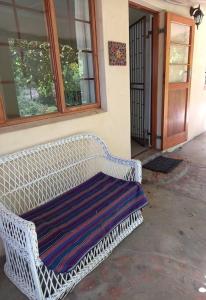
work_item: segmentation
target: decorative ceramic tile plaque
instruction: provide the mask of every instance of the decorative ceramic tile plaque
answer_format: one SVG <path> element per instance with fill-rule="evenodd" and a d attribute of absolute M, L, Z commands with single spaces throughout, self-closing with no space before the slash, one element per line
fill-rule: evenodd
<path fill-rule="evenodd" d="M 111 41 L 110 41 L 108 42 L 109 56 L 109 65 L 114 65 L 125 66 L 126 64 L 126 43 L 117 42 Z"/>

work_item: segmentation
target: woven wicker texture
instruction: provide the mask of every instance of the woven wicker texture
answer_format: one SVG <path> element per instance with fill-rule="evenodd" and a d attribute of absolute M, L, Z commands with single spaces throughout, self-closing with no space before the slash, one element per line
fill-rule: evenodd
<path fill-rule="evenodd" d="M 5 272 L 14 284 L 30 299 L 62 299 L 75 285 L 98 265 L 101 261 L 105 259 L 120 242 L 143 221 L 141 212 L 137 211 L 129 216 L 125 221 L 120 224 L 101 240 L 97 246 L 88 253 L 72 271 L 68 273 L 56 274 L 52 271 L 47 269 L 39 258 L 39 253 L 35 225 L 31 222 L 22 219 L 18 215 L 23 213 L 41 204 L 46 202 L 80 184 L 89 178 L 101 171 L 114 177 L 130 181 L 141 182 L 141 164 L 139 161 L 125 160 L 115 157 L 110 154 L 106 145 L 99 137 L 91 134 L 82 134 L 73 136 L 35 147 L 6 156 L 0 158 L 0 235 L 3 240 L 6 256 Z"/>

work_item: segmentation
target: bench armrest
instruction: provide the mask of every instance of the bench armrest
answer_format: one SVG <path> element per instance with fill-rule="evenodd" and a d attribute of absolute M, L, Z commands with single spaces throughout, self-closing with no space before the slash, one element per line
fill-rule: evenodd
<path fill-rule="evenodd" d="M 5 248 L 6 253 L 7 251 L 6 247 L 10 247 L 16 250 L 20 254 L 26 258 L 24 259 L 30 260 L 31 256 L 36 262 L 40 262 L 39 255 L 37 236 L 35 226 L 32 222 L 25 220 L 6 209 L 4 205 L 0 202 L 0 236 L 4 242 Z"/>
<path fill-rule="evenodd" d="M 120 177 L 129 181 L 133 181 L 141 183 L 142 179 L 142 168 L 141 161 L 137 160 L 132 160 L 124 159 L 114 156 L 109 153 L 108 152 L 105 158 L 108 163 L 110 163 L 111 172 L 113 168 L 113 171 L 114 173 L 118 173 L 119 176 L 116 177 Z"/>

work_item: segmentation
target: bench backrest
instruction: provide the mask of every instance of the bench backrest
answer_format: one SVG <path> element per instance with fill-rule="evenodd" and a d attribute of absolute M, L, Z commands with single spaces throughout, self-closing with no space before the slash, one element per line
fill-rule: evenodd
<path fill-rule="evenodd" d="M 107 155 L 108 151 L 106 146 L 101 139 L 94 135 L 90 134 L 82 134 L 73 136 L 38 146 L 12 154 L 0 158 L 0 202 L 10 210 L 15 213 L 20 214 L 50 200 L 68 190 L 80 184 L 101 170 L 101 160 Z"/>

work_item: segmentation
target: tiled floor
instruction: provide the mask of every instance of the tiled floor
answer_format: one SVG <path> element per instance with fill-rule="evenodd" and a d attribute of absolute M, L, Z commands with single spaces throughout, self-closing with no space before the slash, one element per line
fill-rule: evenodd
<path fill-rule="evenodd" d="M 206 293 L 200 293 L 206 289 L 206 133 L 187 144 L 181 149 L 169 154 L 169 156 L 183 158 L 184 162 L 168 175 L 153 173 L 144 169 L 143 185 L 150 202 L 144 210 L 144 223 L 137 229 L 116 248 L 111 256 L 81 282 L 66 299 L 75 300 L 169 300 L 200 300 L 206 299 Z M 3 267 L 1 263 L 0 272 L 0 300 L 21 300 L 26 299 L 7 279 L 3 273 Z"/>
<path fill-rule="evenodd" d="M 144 147 L 137 143 L 135 140 L 131 139 L 131 156 L 132 158 L 138 155 L 139 154 L 144 152 L 147 151 L 148 147 Z"/>

